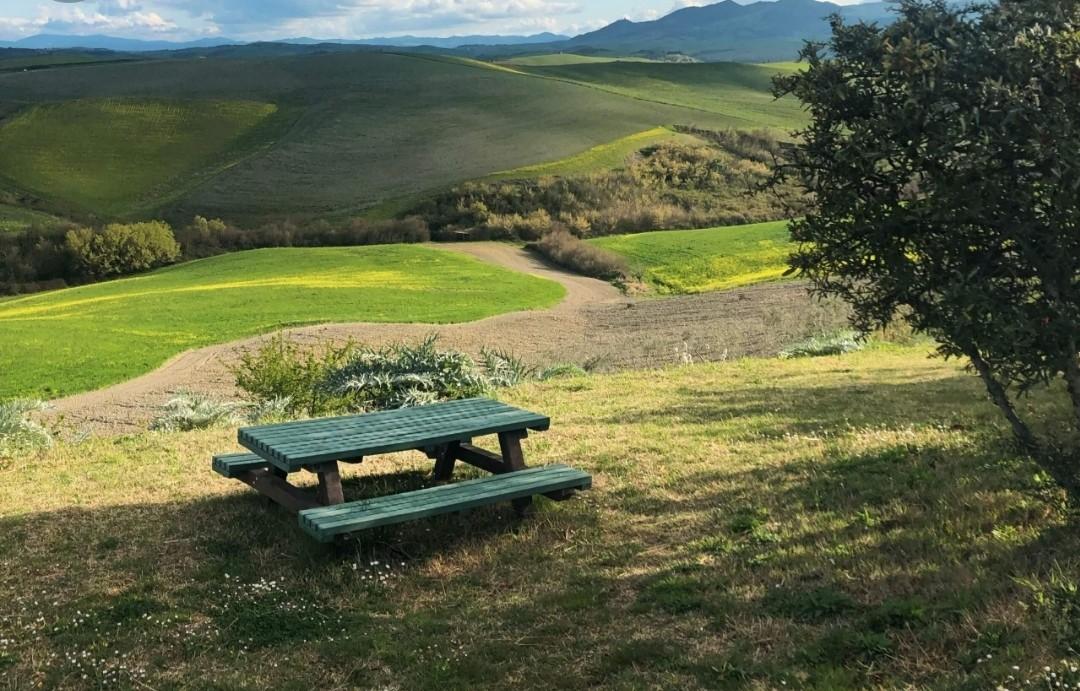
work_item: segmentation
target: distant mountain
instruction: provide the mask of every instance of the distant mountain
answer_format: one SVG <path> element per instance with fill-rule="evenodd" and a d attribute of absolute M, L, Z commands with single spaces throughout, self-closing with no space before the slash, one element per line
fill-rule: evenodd
<path fill-rule="evenodd" d="M 793 58 L 804 40 L 825 38 L 829 33 L 828 17 L 837 14 L 854 21 L 890 21 L 890 4 L 878 2 L 844 6 L 816 0 L 780 0 L 742 5 L 730 0 L 715 4 L 681 9 L 654 21 L 640 22 L 621 20 L 599 30 L 581 35 L 567 41 L 564 49 L 623 54 L 648 54 L 656 56 L 671 53 L 680 53 L 704 60 L 758 61 Z"/>
<path fill-rule="evenodd" d="M 11 48 L 61 50 L 79 48 L 125 52 L 154 52 L 218 47 L 223 46 L 247 45 L 247 42 L 228 38 L 208 38 L 183 42 L 130 39 L 99 35 L 66 35 L 40 34 L 12 42 L 0 42 L 0 48 Z M 352 40 L 344 39 L 317 39 L 306 37 L 279 40 L 272 42 L 293 45 L 362 45 L 396 47 L 409 47 L 428 46 L 436 48 L 453 49 L 463 46 L 480 44 L 494 46 L 531 45 L 567 40 L 568 37 L 550 33 L 543 33 L 529 36 L 480 36 L 428 37 L 406 36 Z"/>
<path fill-rule="evenodd" d="M 12 42 L 0 42 L 0 47 L 45 50 L 65 50 L 79 48 L 98 50 L 109 50 L 119 52 L 142 52 L 212 47 L 242 43 L 228 38 L 208 38 L 185 42 L 175 42 L 160 40 L 145 40 L 121 38 L 102 35 L 69 35 L 39 34 Z"/>

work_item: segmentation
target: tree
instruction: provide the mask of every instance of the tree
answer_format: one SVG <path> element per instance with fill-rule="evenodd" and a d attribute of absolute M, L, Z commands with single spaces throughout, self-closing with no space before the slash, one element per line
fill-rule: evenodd
<path fill-rule="evenodd" d="M 93 278 L 103 278 L 134 273 L 159 267 L 176 261 L 180 255 L 180 249 L 168 224 L 160 221 L 129 224 L 110 224 L 100 231 L 88 228 L 74 229 L 67 234 L 65 244 L 84 274 Z"/>
<path fill-rule="evenodd" d="M 811 211 L 791 225 L 797 246 L 792 269 L 811 280 L 816 293 L 842 297 L 853 306 L 855 325 L 867 332 L 901 315 L 915 330 L 935 337 L 943 356 L 967 358 L 1024 448 L 1075 498 L 1080 498 L 1080 471 L 1059 442 L 1038 434 L 1017 410 L 1013 399 L 1033 387 L 1064 379 L 1072 404 L 1074 431 L 1080 427 L 1080 133 L 1080 4 L 1056 0 L 1003 0 L 993 5 L 959 8 L 942 0 L 901 0 L 896 22 L 884 27 L 832 20 L 833 36 L 826 44 L 808 44 L 802 53 L 806 70 L 776 79 L 776 95 L 799 97 L 810 115 L 810 125 L 799 133 L 788 162 L 777 169 L 773 184 L 794 180 L 812 195 Z"/>

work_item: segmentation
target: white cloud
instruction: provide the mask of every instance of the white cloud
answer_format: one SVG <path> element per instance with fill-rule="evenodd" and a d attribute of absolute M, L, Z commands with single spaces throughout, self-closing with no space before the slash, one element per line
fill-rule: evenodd
<path fill-rule="evenodd" d="M 59 33 L 82 34 L 105 32 L 144 32 L 162 33 L 175 30 L 178 26 L 154 11 L 144 11 L 131 0 L 110 0 L 103 9 L 90 10 L 79 7 L 58 7 L 42 6 L 36 16 L 26 17 L 0 17 L 0 34 L 22 36 L 38 33 Z"/>

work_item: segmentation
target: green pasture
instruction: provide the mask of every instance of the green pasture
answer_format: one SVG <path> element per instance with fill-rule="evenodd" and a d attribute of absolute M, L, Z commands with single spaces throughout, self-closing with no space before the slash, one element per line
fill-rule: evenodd
<path fill-rule="evenodd" d="M 703 124 L 720 116 L 723 126 L 743 129 L 766 128 L 788 132 L 804 124 L 805 116 L 795 99 L 776 100 L 772 94 L 772 77 L 788 68 L 736 63 L 590 63 L 526 67 L 519 67 L 531 74 L 573 82 L 633 98 L 687 108 L 699 112 L 698 117 L 681 124 Z"/>
<path fill-rule="evenodd" d="M 695 230 L 661 231 L 596 238 L 588 242 L 626 257 L 633 271 L 658 292 L 682 294 L 727 289 L 780 279 L 788 268 L 787 259 L 793 249 L 785 221 Z"/>
<path fill-rule="evenodd" d="M 613 57 L 593 56 L 569 53 L 553 53 L 549 54 L 516 57 L 500 62 L 504 64 L 529 67 L 538 67 L 572 65 L 579 64 L 602 64 L 622 62 L 657 62 L 648 58 L 634 57 Z"/>
<path fill-rule="evenodd" d="M 509 66 L 424 55 L 352 52 L 271 58 L 187 59 L 100 64 L 72 69 L 0 73 L 0 174 L 12 186 L 29 188 L 63 211 L 76 206 L 104 216 L 156 215 L 181 223 L 199 213 L 245 223 L 284 217 L 323 217 L 356 214 L 498 172 L 561 160 L 661 126 L 692 125 L 709 128 L 782 126 L 794 118 L 789 104 L 771 102 L 766 68 L 617 62 L 545 68 Z M 241 102 L 254 105 L 240 120 L 207 104 Z M 280 111 L 248 131 L 259 107 L 274 103 Z M 104 113 L 101 104 L 128 103 L 122 117 Z M 162 121 L 165 105 L 180 112 L 167 121 L 176 125 L 175 137 Z M 247 133 L 238 156 L 231 156 L 236 134 Z M 174 142 L 191 142 L 196 149 L 171 149 Z"/>
<path fill-rule="evenodd" d="M 49 214 L 18 206 L 0 203 L 0 233 L 7 232 L 17 232 L 26 230 L 32 227 L 45 228 L 54 227 L 63 221 Z"/>
<path fill-rule="evenodd" d="M 670 142 L 700 142 L 697 138 L 677 132 L 667 127 L 657 127 L 593 147 L 586 151 L 555 161 L 517 168 L 512 170 L 499 172 L 487 177 L 491 180 L 536 178 L 546 176 L 575 176 L 622 167 L 630 156 L 649 146 Z"/>
<path fill-rule="evenodd" d="M 0 174 L 20 187 L 84 211 L 107 216 L 127 216 L 141 208 L 153 208 L 191 183 L 191 177 L 210 167 L 224 165 L 242 138 L 277 111 L 276 105 L 253 101 L 172 101 L 116 99 L 91 99 L 33 106 L 0 126 Z"/>
<path fill-rule="evenodd" d="M 137 277 L 0 302 L 0 398 L 15 396 L 57 397 L 98 388 L 150 371 L 181 351 L 229 341 L 287 326 L 331 322 L 389 322 L 444 323 L 469 321 L 504 312 L 551 306 L 562 298 L 565 289 L 553 282 L 505 270 L 457 253 L 418 246 L 384 246 L 342 249 L 272 249 L 233 254 L 185 264 Z"/>

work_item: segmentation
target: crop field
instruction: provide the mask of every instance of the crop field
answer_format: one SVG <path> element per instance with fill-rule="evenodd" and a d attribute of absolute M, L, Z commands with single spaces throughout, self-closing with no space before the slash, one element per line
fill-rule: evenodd
<path fill-rule="evenodd" d="M 298 530 L 295 517 L 269 508 L 252 490 L 210 472 L 210 455 L 235 448 L 235 430 L 93 438 L 0 466 L 0 685 L 9 688 L 395 688 L 438 691 L 449 689 L 923 689 L 1060 688 L 1042 680 L 1075 664 L 1075 584 L 1080 568 L 1078 519 L 1008 445 L 1008 435 L 977 380 L 956 365 L 926 358 L 926 348 L 880 346 L 861 354 L 805 360 L 751 360 L 530 384 L 501 394 L 505 401 L 552 416 L 552 429 L 525 441 L 526 457 L 534 465 L 568 461 L 594 475 L 594 489 L 562 504 L 539 500 L 537 515 L 517 523 L 509 507 L 495 507 L 368 533 L 335 549 L 317 545 Z M 412 454 L 377 458 L 345 469 L 347 500 L 428 486 L 432 463 Z M 1056 420 L 1070 415 L 1055 398 L 1037 392 L 1024 403 Z"/>
<path fill-rule="evenodd" d="M 445 323 L 475 320 L 503 312 L 551 306 L 563 298 L 564 288 L 553 282 L 505 270 L 456 253 L 419 246 L 386 246 L 342 249 L 275 249 L 238 253 L 182 265 L 138 277 L 0 302 L 0 398 L 15 396 L 55 397 L 94 389 L 150 371 L 181 351 L 270 331 L 283 326 L 332 322 L 390 322 Z"/>
<path fill-rule="evenodd" d="M 684 294 L 727 289 L 781 279 L 788 266 L 787 260 L 792 250 L 785 221 L 696 230 L 663 231 L 596 238 L 589 242 L 625 257 L 630 263 L 632 270 L 658 292 Z"/>
<path fill-rule="evenodd" d="M 517 168 L 512 170 L 499 172 L 484 179 L 489 180 L 538 178 L 544 176 L 575 176 L 622 167 L 630 156 L 644 148 L 658 144 L 671 142 L 680 143 L 701 143 L 698 139 L 690 135 L 683 134 L 666 127 L 657 127 L 609 142 L 560 160 Z"/>
<path fill-rule="evenodd" d="M 191 183 L 191 176 L 213 166 L 227 164 L 239 141 L 277 111 L 275 105 L 251 101 L 204 101 L 176 102 L 152 100 L 95 99 L 34 106 L 0 126 L 0 174 L 20 187 L 73 205 L 76 209 L 112 217 L 129 215 L 145 207 L 153 208 Z"/>
<path fill-rule="evenodd" d="M 17 206 L 0 203 L 0 233 L 24 231 L 32 227 L 50 228 L 56 225 L 62 221 L 48 214 Z"/>
<path fill-rule="evenodd" d="M 791 70 L 781 65 L 768 66 L 734 63 L 705 63 L 685 64 L 663 63 L 627 63 L 620 62 L 524 67 L 518 68 L 533 74 L 555 79 L 566 80 L 634 98 L 693 109 L 699 113 L 698 120 L 703 123 L 718 117 L 722 118 L 722 126 L 741 129 L 768 128 L 784 134 L 799 127 L 805 122 L 805 115 L 794 99 L 776 100 L 772 95 L 772 78 L 778 73 Z"/>
<path fill-rule="evenodd" d="M 149 61 L 0 74 L 0 132 L 23 120 L 39 138 L 53 126 L 34 122 L 59 106 L 26 107 L 85 99 L 187 102 L 242 101 L 277 104 L 279 109 L 251 154 L 227 168 L 166 160 L 165 151 L 135 152 L 133 166 L 157 187 L 138 186 L 127 170 L 111 171 L 77 185 L 56 174 L 67 156 L 79 155 L 78 173 L 84 154 L 67 154 L 50 146 L 18 151 L 18 143 L 7 142 L 20 161 L 43 157 L 52 172 L 38 174 L 5 167 L 2 173 L 57 203 L 94 205 L 101 213 L 161 215 L 180 222 L 199 214 L 243 222 L 268 218 L 358 214 L 391 200 L 429 192 L 491 174 L 569 157 L 654 128 L 679 124 L 706 127 L 763 127 L 790 120 L 788 104 L 772 104 L 767 81 L 750 67 L 717 69 L 711 79 L 688 72 L 682 79 L 664 69 L 696 66 L 613 63 L 549 69 L 601 68 L 605 72 L 582 75 L 579 83 L 559 74 L 552 79 L 537 78 L 546 68 L 511 68 L 429 56 L 376 53 L 344 53 L 295 57 Z M 669 76 L 655 80 L 666 87 L 671 104 L 647 99 L 652 85 L 636 68 L 655 68 Z M 91 147 L 79 138 L 79 128 L 68 128 L 75 153 Z M 757 121 L 746 103 L 762 106 Z"/>

